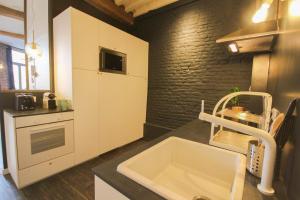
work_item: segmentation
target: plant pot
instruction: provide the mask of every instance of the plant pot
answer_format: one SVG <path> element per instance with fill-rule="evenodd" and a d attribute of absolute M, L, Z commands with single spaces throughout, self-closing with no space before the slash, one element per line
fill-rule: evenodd
<path fill-rule="evenodd" d="M 232 109 L 233 111 L 240 112 L 244 111 L 244 107 L 240 106 L 233 106 Z"/>

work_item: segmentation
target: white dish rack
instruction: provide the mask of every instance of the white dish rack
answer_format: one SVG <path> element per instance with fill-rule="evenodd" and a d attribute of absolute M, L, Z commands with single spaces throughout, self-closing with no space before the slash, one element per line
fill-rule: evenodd
<path fill-rule="evenodd" d="M 257 127 L 267 132 L 269 128 L 272 104 L 272 97 L 269 93 L 259 92 L 244 91 L 240 92 L 236 92 L 225 96 L 218 102 L 214 108 L 212 115 L 216 116 L 220 116 L 222 118 L 226 117 L 231 119 L 238 120 L 248 123 L 253 123 L 257 125 Z M 257 140 L 255 137 L 238 132 L 228 129 L 225 130 L 223 126 L 219 126 L 218 131 L 216 125 L 212 122 L 210 139 L 209 144 L 215 146 L 219 147 L 240 153 L 247 154 L 248 150 L 249 141 L 253 140 Z M 263 98 L 263 111 L 261 115 L 252 114 L 246 111 L 234 111 L 226 107 L 229 101 L 238 96 L 259 96 Z"/>

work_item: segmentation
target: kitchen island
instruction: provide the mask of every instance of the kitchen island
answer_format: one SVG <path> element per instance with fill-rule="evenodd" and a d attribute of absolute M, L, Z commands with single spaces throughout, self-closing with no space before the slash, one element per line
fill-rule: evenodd
<path fill-rule="evenodd" d="M 197 119 L 175 130 L 165 134 L 159 137 L 154 139 L 144 138 L 135 142 L 120 148 L 117 154 L 115 154 L 106 162 L 98 166 L 93 169 L 95 176 L 98 177 L 109 185 L 128 198 L 132 200 L 163 200 L 164 198 L 137 183 L 123 175 L 117 172 L 117 166 L 124 161 L 152 146 L 171 136 L 178 137 L 194 141 L 206 144 L 208 144 L 209 140 L 210 132 L 210 124 L 201 121 Z M 255 186 L 261 181 L 247 172 L 246 174 L 244 190 L 243 195 L 243 200 L 287 200 L 285 188 L 282 182 L 278 181 L 274 181 L 274 186 L 276 194 L 270 197 L 262 195 Z M 109 152 L 108 154 L 113 154 L 113 152 Z"/>

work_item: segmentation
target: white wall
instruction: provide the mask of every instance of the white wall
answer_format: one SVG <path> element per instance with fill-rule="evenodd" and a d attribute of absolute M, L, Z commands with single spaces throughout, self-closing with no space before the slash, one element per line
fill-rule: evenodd
<path fill-rule="evenodd" d="M 32 42 L 32 31 L 34 26 L 35 35 L 35 39 L 36 43 L 40 45 L 43 53 L 41 58 L 36 59 L 36 68 L 38 75 L 35 86 L 30 80 L 31 76 L 29 73 L 29 89 L 48 90 L 50 89 L 50 77 L 49 54 L 49 33 L 48 10 L 48 0 L 27 0 L 27 42 Z"/>

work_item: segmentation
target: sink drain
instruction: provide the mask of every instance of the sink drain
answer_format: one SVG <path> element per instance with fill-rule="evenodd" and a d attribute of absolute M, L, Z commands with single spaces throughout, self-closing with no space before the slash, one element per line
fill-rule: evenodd
<path fill-rule="evenodd" d="M 205 196 L 199 195 L 195 196 L 194 196 L 192 200 L 211 200 L 211 199 Z"/>

